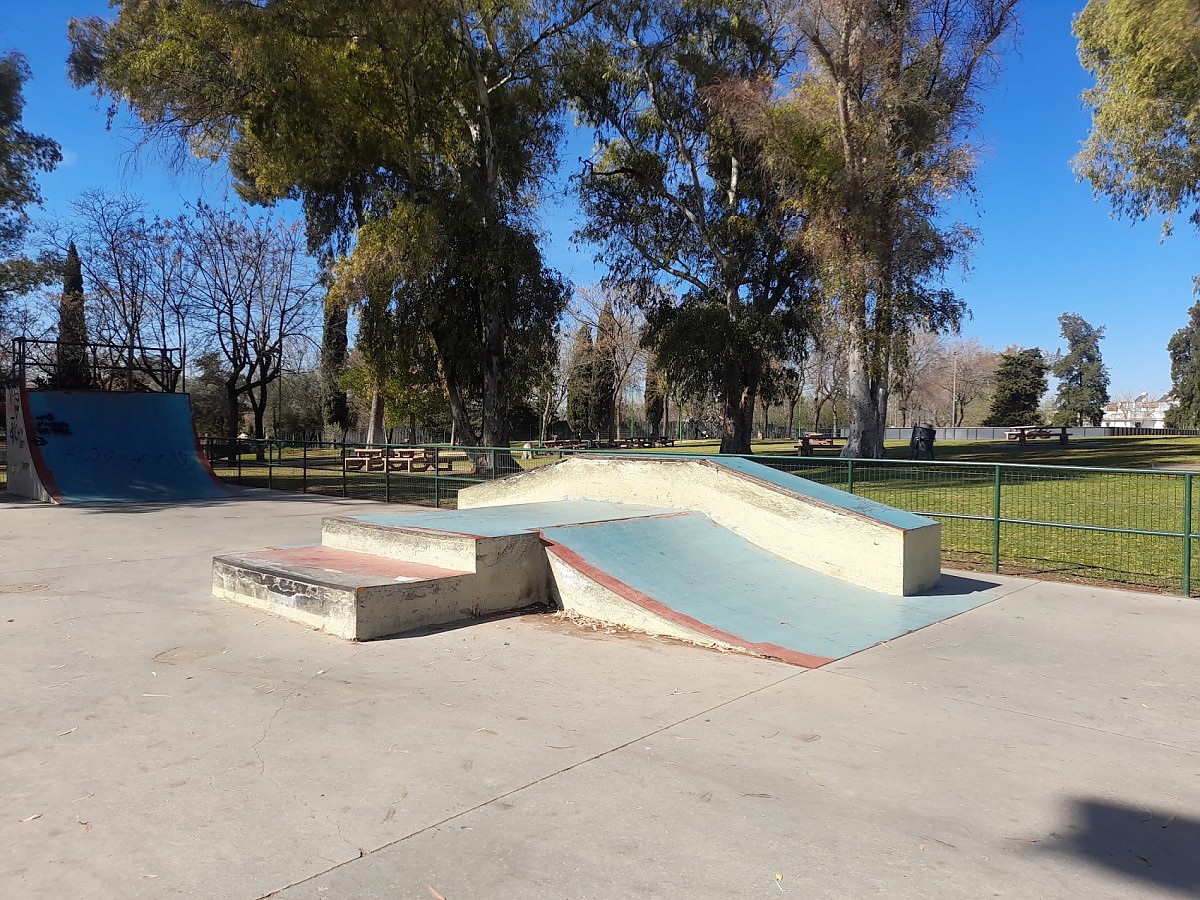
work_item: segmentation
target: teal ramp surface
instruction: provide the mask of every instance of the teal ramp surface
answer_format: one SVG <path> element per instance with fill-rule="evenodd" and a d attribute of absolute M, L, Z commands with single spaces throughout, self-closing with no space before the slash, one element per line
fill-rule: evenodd
<path fill-rule="evenodd" d="M 229 492 L 217 481 L 197 445 L 189 399 L 186 394 L 85 392 L 81 391 L 27 391 L 27 410 L 34 439 L 33 455 L 44 487 L 53 498 L 64 503 L 166 502 L 184 500 L 228 498 Z"/>
<path fill-rule="evenodd" d="M 750 643 L 769 645 L 827 660 L 842 657 L 982 605 L 995 597 L 981 592 L 952 595 L 933 594 L 898 597 L 856 586 L 792 563 L 746 541 L 697 512 L 671 517 L 644 518 L 545 528 L 543 538 L 565 548 L 608 581 L 614 581 L 677 613 Z"/>

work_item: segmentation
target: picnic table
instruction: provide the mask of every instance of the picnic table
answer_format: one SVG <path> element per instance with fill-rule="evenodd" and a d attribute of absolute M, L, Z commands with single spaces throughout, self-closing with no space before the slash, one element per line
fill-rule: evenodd
<path fill-rule="evenodd" d="M 843 438 L 831 434 L 820 432 L 810 432 L 803 435 L 800 440 L 796 445 L 799 456 L 813 456 L 812 448 L 815 446 L 834 446 L 836 442 L 842 442 Z"/>
<path fill-rule="evenodd" d="M 1025 445 L 1030 439 L 1049 439 L 1057 437 L 1059 445 L 1067 445 L 1069 441 L 1069 435 L 1068 426 L 1042 425 L 1026 425 L 1022 426 L 1012 426 L 1005 434 L 1006 440 L 1017 440 L 1020 445 Z"/>
<path fill-rule="evenodd" d="M 426 472 L 432 469 L 436 472 L 452 470 L 455 456 L 466 456 L 432 448 L 396 448 L 386 456 L 386 471 Z"/>
<path fill-rule="evenodd" d="M 466 454 L 460 451 L 444 451 L 433 448 L 409 447 L 361 447 L 348 452 L 343 460 L 344 470 L 368 471 L 402 472 L 451 471 L 456 460 L 466 458 Z"/>
<path fill-rule="evenodd" d="M 364 471 L 383 470 L 385 466 L 384 456 L 385 452 L 384 448 L 361 447 L 348 452 L 343 459 L 343 467 L 345 471 L 357 470 Z"/>
<path fill-rule="evenodd" d="M 648 449 L 663 447 L 674 446 L 675 441 L 662 437 L 655 438 L 631 438 L 614 441 L 614 446 L 621 448 L 633 449 L 631 448 Z"/>

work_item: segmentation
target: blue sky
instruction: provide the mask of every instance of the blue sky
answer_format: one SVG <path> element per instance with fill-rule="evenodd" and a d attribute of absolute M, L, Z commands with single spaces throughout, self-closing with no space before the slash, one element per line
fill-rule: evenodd
<path fill-rule="evenodd" d="M 1161 222 L 1130 223 L 1112 220 L 1107 202 L 1094 200 L 1089 185 L 1078 183 L 1069 165 L 1088 129 L 1089 119 L 1078 97 L 1089 81 L 1077 61 L 1070 22 L 1085 0 L 1025 0 L 1021 34 L 1004 59 L 1000 75 L 984 96 L 985 109 L 976 140 L 983 148 L 974 202 L 957 204 L 955 213 L 982 233 L 968 273 L 951 281 L 973 311 L 962 332 L 1000 350 L 1011 344 L 1052 350 L 1061 347 L 1057 317 L 1071 311 L 1108 330 L 1101 349 L 1112 374 L 1112 394 L 1169 389 L 1169 363 L 1164 346 L 1172 333 L 1186 322 L 1194 274 L 1200 273 L 1196 250 L 1197 235 L 1183 222 L 1172 239 L 1161 241 Z M 66 26 L 69 17 L 108 13 L 104 0 L 0 0 L 0 50 L 18 49 L 28 57 L 34 76 L 26 88 L 26 127 L 60 141 L 66 158 L 57 171 L 41 178 L 47 215 L 64 215 L 72 198 L 91 187 L 124 190 L 145 197 L 156 211 L 169 214 L 201 196 L 218 197 L 227 189 L 223 169 L 196 164 L 174 172 L 152 148 L 133 153 L 135 136 L 124 128 L 129 118 L 119 118 L 112 131 L 105 131 L 105 111 L 92 95 L 72 89 L 65 78 Z M 569 198 L 550 203 L 543 216 L 548 262 L 579 284 L 601 275 L 588 252 L 568 243 L 576 212 Z M 580 135 L 563 155 L 565 170 L 588 144 Z"/>

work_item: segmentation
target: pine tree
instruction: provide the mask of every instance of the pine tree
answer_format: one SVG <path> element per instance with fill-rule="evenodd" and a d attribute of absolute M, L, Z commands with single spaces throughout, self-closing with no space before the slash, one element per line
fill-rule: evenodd
<path fill-rule="evenodd" d="M 584 324 L 577 332 L 570 351 L 567 385 L 567 421 L 572 430 L 578 434 L 597 434 L 596 373 L 597 361 L 590 328 Z"/>
<path fill-rule="evenodd" d="M 1040 400 L 1047 389 L 1046 374 L 1049 368 L 1039 347 L 1003 353 L 995 378 L 995 389 L 989 414 L 982 424 L 997 427 L 1037 423 Z"/>
<path fill-rule="evenodd" d="M 1200 428 L 1200 302 L 1190 307 L 1188 324 L 1173 335 L 1167 346 L 1171 361 L 1171 374 L 1172 386 L 1170 395 L 1177 403 L 1167 411 L 1165 425 L 1172 428 Z"/>
<path fill-rule="evenodd" d="M 83 280 L 81 262 L 76 246 L 72 241 L 69 245 L 64 270 L 64 282 L 63 293 L 59 303 L 59 314 L 57 348 L 57 366 L 52 383 L 55 388 L 63 390 L 87 389 L 90 385 L 87 345 L 88 337 L 84 305 Z"/>
<path fill-rule="evenodd" d="M 619 349 L 616 345 L 617 325 L 611 301 L 606 301 L 598 318 L 595 346 L 595 369 L 594 382 L 595 402 L 597 411 L 596 430 L 611 442 L 615 436 L 614 432 L 617 422 L 616 406 L 617 398 L 617 356 Z"/>
<path fill-rule="evenodd" d="M 1067 352 L 1056 360 L 1053 366 L 1053 373 L 1058 380 L 1056 425 L 1101 425 L 1105 405 L 1108 401 L 1109 374 L 1102 360 L 1099 344 L 1104 335 L 1105 327 L 1095 328 L 1077 314 L 1065 313 L 1059 317 L 1062 337 L 1067 341 Z"/>
<path fill-rule="evenodd" d="M 351 423 L 351 415 L 346 391 L 339 383 L 345 373 L 348 350 L 348 311 L 346 305 L 332 296 L 326 297 L 320 358 L 321 400 L 324 419 L 327 424 L 332 425 L 344 436 Z"/>
<path fill-rule="evenodd" d="M 665 378 L 662 372 L 658 369 L 657 360 L 653 354 L 648 357 L 645 380 L 644 403 L 645 416 L 653 437 L 657 437 L 661 434 L 662 422 L 665 410 Z"/>

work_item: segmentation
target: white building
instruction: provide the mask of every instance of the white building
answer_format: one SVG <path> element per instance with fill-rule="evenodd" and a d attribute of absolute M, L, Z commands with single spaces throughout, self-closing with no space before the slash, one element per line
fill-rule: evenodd
<path fill-rule="evenodd" d="M 1105 405 L 1103 416 L 1102 425 L 1113 427 L 1133 427 L 1155 429 L 1161 429 L 1165 427 L 1164 421 L 1166 413 L 1175 403 L 1173 399 L 1165 395 L 1157 399 L 1150 399 L 1150 394 L 1142 393 L 1131 399 L 1112 401 Z"/>

